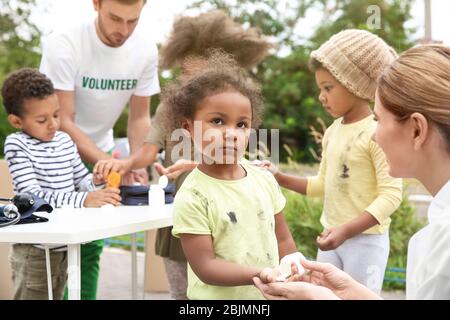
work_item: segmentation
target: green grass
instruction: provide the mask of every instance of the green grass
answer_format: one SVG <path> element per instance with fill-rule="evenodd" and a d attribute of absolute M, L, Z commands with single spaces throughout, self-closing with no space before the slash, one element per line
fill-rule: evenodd
<path fill-rule="evenodd" d="M 105 241 L 109 247 L 120 248 L 126 250 L 131 250 L 131 235 L 125 235 L 121 236 L 115 237 L 108 239 L 105 240 Z M 143 252 L 144 250 L 144 232 L 143 234 L 142 232 L 137 234 L 137 251 L 139 251 Z"/>

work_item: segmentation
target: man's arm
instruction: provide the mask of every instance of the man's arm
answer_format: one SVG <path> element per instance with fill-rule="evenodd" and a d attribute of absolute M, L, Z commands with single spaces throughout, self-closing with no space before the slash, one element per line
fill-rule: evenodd
<path fill-rule="evenodd" d="M 68 91 L 56 90 L 56 91 L 61 109 L 60 115 L 61 119 L 61 130 L 69 134 L 77 146 L 79 152 L 83 160 L 95 165 L 97 161 L 111 158 L 108 154 L 99 149 L 96 145 L 75 123 L 75 99 L 73 91 Z"/>
<path fill-rule="evenodd" d="M 127 134 L 130 147 L 130 154 L 140 153 L 139 152 L 142 148 L 144 140 L 150 129 L 150 116 L 149 112 L 150 100 L 150 96 L 137 96 L 133 95 L 130 100 L 129 105 L 129 111 L 127 127 Z M 122 179 L 124 184 L 132 184 L 137 183 L 147 185 L 149 178 L 145 166 L 132 171 Z"/>
<path fill-rule="evenodd" d="M 151 124 L 149 108 L 150 108 L 150 97 L 134 96 L 134 94 L 130 100 L 129 107 L 129 112 L 127 130 L 127 134 L 129 142 L 130 148 L 130 153 L 132 154 L 138 151 L 142 145 L 146 136 L 150 130 Z"/>

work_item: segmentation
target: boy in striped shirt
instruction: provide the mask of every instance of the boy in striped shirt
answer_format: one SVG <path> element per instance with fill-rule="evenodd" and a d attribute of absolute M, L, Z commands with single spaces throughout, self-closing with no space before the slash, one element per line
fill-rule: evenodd
<path fill-rule="evenodd" d="M 5 142 L 4 152 L 12 178 L 15 192 L 30 192 L 44 199 L 54 207 L 70 206 L 75 208 L 86 207 L 99 207 L 106 204 L 118 205 L 120 201 L 119 190 L 111 188 L 96 190 L 96 186 L 104 183 L 89 173 L 81 160 L 75 144 L 67 133 L 58 131 L 60 124 L 58 100 L 51 81 L 44 75 L 33 69 L 20 69 L 9 76 L 4 82 L 1 92 L 5 108 L 8 114 L 8 120 L 12 126 L 21 131 L 9 135 Z M 14 299 L 47 299 L 45 253 L 41 247 L 27 244 L 13 244 L 10 258 L 15 290 Z M 53 295 L 54 299 L 62 299 L 67 275 L 67 253 L 65 247 L 57 246 L 52 248 L 51 261 Z"/>

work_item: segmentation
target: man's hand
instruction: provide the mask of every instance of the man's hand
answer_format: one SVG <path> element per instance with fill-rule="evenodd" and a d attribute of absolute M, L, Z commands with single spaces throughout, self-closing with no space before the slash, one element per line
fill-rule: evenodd
<path fill-rule="evenodd" d="M 111 158 L 106 160 L 101 160 L 96 163 L 93 169 L 93 174 L 97 179 L 101 179 L 106 180 L 110 172 L 116 172 L 122 175 L 128 173 L 131 169 L 132 164 L 131 160 L 127 159 L 115 159 Z"/>
<path fill-rule="evenodd" d="M 326 251 L 335 249 L 345 242 L 349 237 L 348 232 L 345 225 L 340 226 L 329 230 L 325 230 L 317 237 L 316 241 L 319 247 L 322 251 Z"/>

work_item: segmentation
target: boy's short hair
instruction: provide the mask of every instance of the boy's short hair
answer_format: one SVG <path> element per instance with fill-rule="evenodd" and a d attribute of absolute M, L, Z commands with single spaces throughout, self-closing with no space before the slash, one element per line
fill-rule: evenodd
<path fill-rule="evenodd" d="M 4 106 L 8 114 L 13 114 L 17 116 L 23 115 L 24 110 L 23 108 L 25 100 L 34 98 L 41 99 L 49 96 L 55 93 L 53 85 L 49 78 L 35 69 L 23 68 L 11 73 L 4 82 L 1 91 Z"/>

